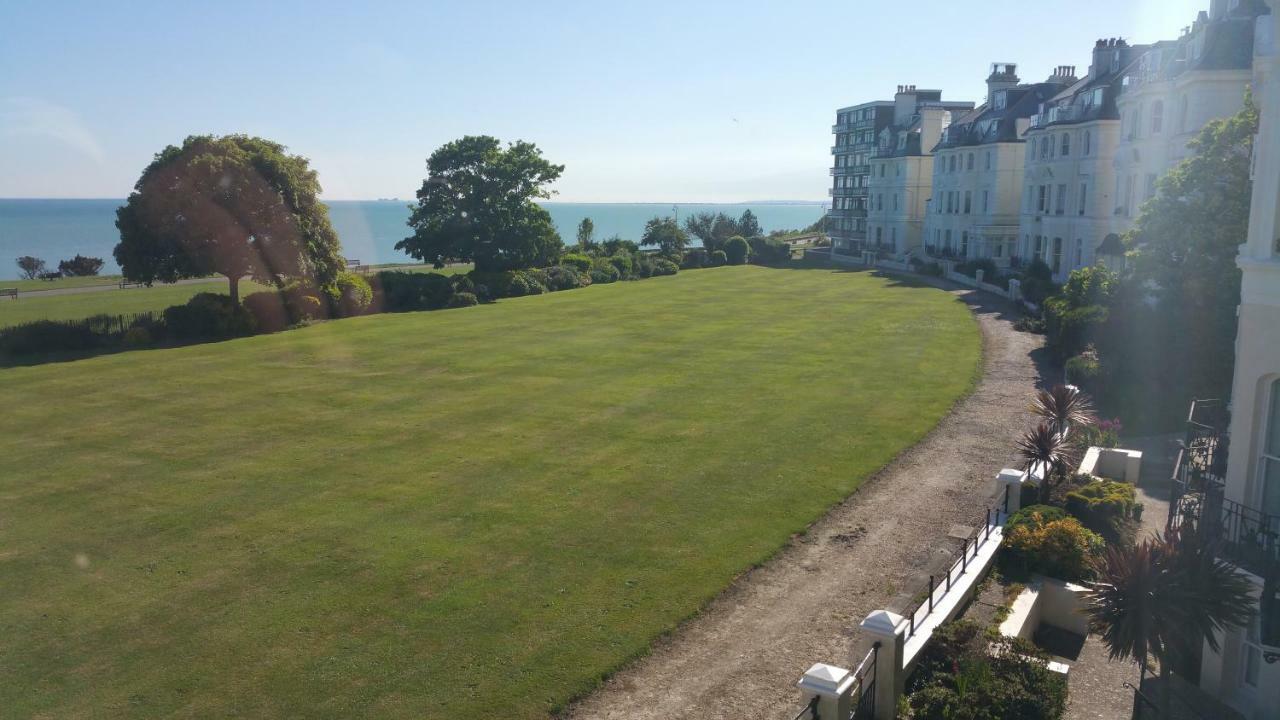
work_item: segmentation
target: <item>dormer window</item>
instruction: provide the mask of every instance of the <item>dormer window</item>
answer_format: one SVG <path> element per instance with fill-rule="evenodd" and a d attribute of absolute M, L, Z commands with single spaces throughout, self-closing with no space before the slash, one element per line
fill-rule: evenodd
<path fill-rule="evenodd" d="M 1005 109 L 1007 101 L 1007 93 L 1004 91 L 999 91 L 994 95 L 995 108 L 999 110 Z"/>

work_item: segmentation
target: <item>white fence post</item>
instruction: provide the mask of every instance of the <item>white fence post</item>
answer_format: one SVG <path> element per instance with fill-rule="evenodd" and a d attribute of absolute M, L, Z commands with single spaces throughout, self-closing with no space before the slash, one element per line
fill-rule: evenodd
<path fill-rule="evenodd" d="M 1001 470 L 997 477 L 997 489 L 1000 493 L 1001 511 L 1007 516 L 1014 514 L 1021 508 L 1021 501 L 1022 487 L 1029 477 L 1027 472 L 1007 468 Z"/>
<path fill-rule="evenodd" d="M 894 720 L 898 701 L 905 689 L 906 674 L 904 668 L 905 618 L 886 610 L 878 610 L 868 615 L 859 626 L 881 645 L 876 655 L 875 708 L 875 720 Z"/>
<path fill-rule="evenodd" d="M 1016 279 L 1009 279 L 1008 288 L 1009 299 L 1012 301 L 1017 302 L 1021 300 L 1020 280 Z"/>
<path fill-rule="evenodd" d="M 850 717 L 853 707 L 852 691 L 857 679 L 849 670 L 822 663 L 816 663 L 806 671 L 797 685 L 807 706 L 817 697 L 815 709 L 818 720 L 844 720 Z"/>

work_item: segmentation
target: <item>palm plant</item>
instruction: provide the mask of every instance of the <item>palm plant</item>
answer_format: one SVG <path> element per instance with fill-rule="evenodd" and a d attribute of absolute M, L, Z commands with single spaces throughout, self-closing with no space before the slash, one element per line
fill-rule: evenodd
<path fill-rule="evenodd" d="M 1040 417 L 1058 434 L 1065 439 L 1071 428 L 1083 428 L 1092 426 L 1097 422 L 1090 397 L 1074 385 L 1057 385 L 1049 389 L 1038 391 L 1030 409 L 1036 415 Z"/>
<path fill-rule="evenodd" d="M 1249 582 L 1214 554 L 1192 533 L 1172 530 L 1163 537 L 1146 538 L 1134 547 L 1111 547 L 1101 563 L 1099 580 L 1093 583 L 1087 598 L 1090 630 L 1100 635 L 1112 659 L 1131 659 L 1146 667 L 1152 659 L 1159 664 L 1161 695 L 1165 717 L 1170 713 L 1170 668 L 1179 652 L 1206 642 L 1215 653 L 1219 650 L 1218 635 L 1228 628 L 1244 626 L 1254 611 Z"/>
<path fill-rule="evenodd" d="M 1066 466 L 1073 458 L 1070 446 L 1065 442 L 1065 437 L 1056 430 L 1047 422 L 1043 422 L 1025 432 L 1016 442 L 1017 451 L 1024 462 L 1024 470 L 1031 473 L 1038 469 L 1043 472 L 1041 502 L 1046 502 L 1050 498 L 1055 478 L 1064 474 Z"/>

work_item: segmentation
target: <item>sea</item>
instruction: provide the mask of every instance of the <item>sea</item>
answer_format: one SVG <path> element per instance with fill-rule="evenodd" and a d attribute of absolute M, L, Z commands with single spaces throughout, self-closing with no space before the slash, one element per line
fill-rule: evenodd
<path fill-rule="evenodd" d="M 52 270 L 59 261 L 79 254 L 104 259 L 103 275 L 120 272 L 111 253 L 118 240 L 114 211 L 124 202 L 119 199 L 0 199 L 0 278 L 15 278 L 18 274 L 14 260 L 27 254 L 43 259 Z M 550 202 L 544 204 L 566 245 L 576 243 L 576 229 L 583 218 L 592 218 L 597 240 L 614 236 L 639 241 L 645 222 L 656 216 L 685 218 L 697 212 L 722 212 L 738 218 L 748 208 L 755 214 L 764 232 L 805 228 L 819 219 L 826 210 L 823 202 L 765 202 L 738 204 L 605 203 L 572 203 Z M 341 241 L 343 256 L 368 264 L 415 262 L 393 246 L 409 234 L 406 222 L 409 215 L 409 202 L 401 200 L 329 201 L 330 218 Z"/>

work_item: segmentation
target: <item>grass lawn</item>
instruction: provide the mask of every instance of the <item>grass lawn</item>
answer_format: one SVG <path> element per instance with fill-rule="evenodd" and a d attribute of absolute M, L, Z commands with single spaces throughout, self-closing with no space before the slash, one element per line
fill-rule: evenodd
<path fill-rule="evenodd" d="M 6 410 L 0 420 L 0 669 L 0 706 L 11 717 L 541 718 L 580 694 L 704 604 L 741 572 L 766 558 L 937 422 L 974 381 L 980 354 L 979 333 L 965 306 L 944 292 L 853 272 L 732 267 L 505 301 L 469 309 L 364 317 L 235 341 L 1 370 Z"/>
<path fill-rule="evenodd" d="M 111 290 L 72 294 L 42 296 L 33 290 L 87 286 L 88 282 L 77 285 L 75 281 L 101 280 L 105 278 L 71 278 L 53 281 L 0 281 L 0 287 L 19 287 L 21 293 L 17 299 L 0 298 L 0 328 L 35 320 L 75 320 L 98 314 L 130 314 L 151 311 L 160 311 L 172 305 L 184 303 L 197 293 L 204 292 L 227 293 L 227 282 L 225 278 L 213 278 L 208 282 L 171 285 L 158 284 L 150 288 L 140 287 L 121 290 L 114 286 L 118 281 L 118 276 L 103 276 L 114 278 L 105 284 L 113 286 Z M 375 270 L 384 269 L 405 272 L 437 272 L 448 275 L 468 272 L 474 267 L 468 264 L 452 265 L 440 270 L 434 270 L 428 265 L 407 265 L 375 266 Z M 244 280 L 240 286 L 241 296 L 266 288 L 259 284 Z M 23 288 L 20 283 L 35 283 L 31 288 Z"/>
<path fill-rule="evenodd" d="M 0 280 L 0 287 L 7 288 L 17 288 L 20 292 L 39 291 L 57 289 L 117 285 L 121 279 L 121 275 L 99 275 L 97 276 L 69 277 L 50 280 L 28 279 L 10 279 Z"/>

